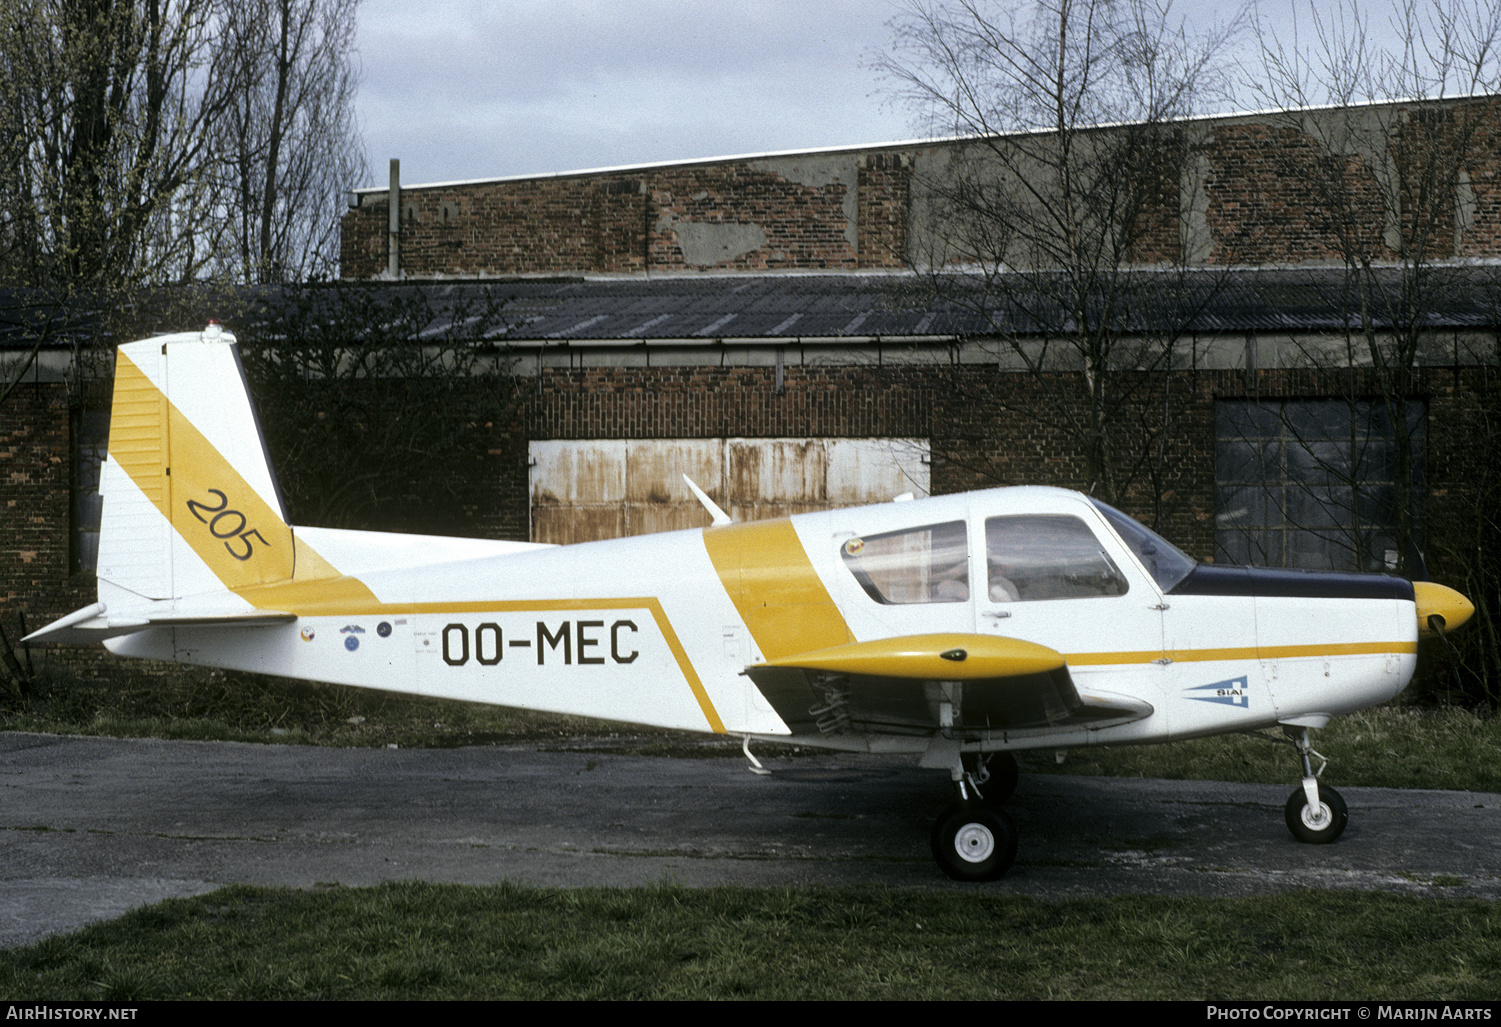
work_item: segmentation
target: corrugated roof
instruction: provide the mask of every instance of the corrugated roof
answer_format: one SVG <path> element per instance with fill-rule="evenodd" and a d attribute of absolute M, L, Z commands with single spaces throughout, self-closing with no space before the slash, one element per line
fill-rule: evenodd
<path fill-rule="evenodd" d="M 1020 275 L 982 281 L 978 276 L 830 275 L 807 276 L 717 276 L 618 280 L 520 281 L 501 283 L 445 283 L 420 286 L 437 306 L 481 288 L 506 298 L 504 312 L 511 340 L 744 339 L 939 337 L 1067 331 L 1074 322 L 1054 286 L 1063 282 Z M 1342 268 L 1299 270 L 1206 270 L 1181 274 L 1134 272 L 1114 295 L 1114 316 L 1124 330 L 1150 331 L 1173 327 L 1196 332 L 1341 331 L 1360 308 L 1359 292 Z M 1433 328 L 1501 327 L 1501 268 L 1440 268 L 1425 278 L 1425 324 Z M 1374 271 L 1369 280 L 1371 319 L 1380 328 L 1404 322 L 1400 274 L 1394 269 Z M 1104 318 L 1104 293 L 1100 289 L 1086 308 L 1088 318 Z"/>
<path fill-rule="evenodd" d="M 296 302 L 314 304 L 338 290 L 364 290 L 393 297 L 420 291 L 438 317 L 430 332 L 441 332 L 446 322 L 472 316 L 475 299 L 501 300 L 506 339 L 521 343 L 679 340 L 686 344 L 726 339 L 750 341 L 973 337 L 1000 334 L 1060 334 L 1073 328 L 1060 277 L 943 275 L 833 274 L 716 275 L 619 279 L 566 278 L 412 283 L 341 283 L 304 287 Z M 1351 278 L 1340 268 L 1200 270 L 1185 273 L 1133 272 L 1113 297 L 1113 316 L 1122 330 L 1148 332 L 1168 328 L 1199 333 L 1343 331 L 1347 324 L 1358 325 L 1359 295 Z M 1501 266 L 1435 268 L 1424 280 L 1424 324 L 1431 328 L 1501 329 Z M 0 348 L 27 345 L 49 313 L 67 324 L 65 335 L 87 334 L 98 322 L 81 304 L 57 313 L 33 292 L 0 289 Z M 1405 322 L 1401 277 L 1395 269 L 1379 269 L 1368 278 L 1373 323 L 1379 328 Z M 290 289 L 266 287 L 245 292 L 252 323 L 291 297 Z M 1099 289 L 1087 306 L 1088 319 L 1104 317 L 1105 294 Z"/>
<path fill-rule="evenodd" d="M 24 347 L 30 349 L 40 334 L 51 347 L 71 347 L 75 339 L 92 337 L 99 332 L 102 319 L 96 306 L 76 299 L 60 299 L 43 290 L 7 287 L 0 289 L 0 349 Z"/>

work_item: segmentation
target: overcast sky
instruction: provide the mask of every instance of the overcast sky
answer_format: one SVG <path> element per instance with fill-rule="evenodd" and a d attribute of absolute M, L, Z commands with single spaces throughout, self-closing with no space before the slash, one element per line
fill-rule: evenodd
<path fill-rule="evenodd" d="M 919 135 L 910 113 L 887 103 L 868 57 L 891 43 L 888 23 L 900 8 L 895 0 L 366 0 L 359 13 L 360 115 L 370 170 L 366 185 L 384 185 L 390 157 L 401 159 L 403 183 L 416 184 L 781 150 L 906 140 Z M 1214 0 L 1179 0 L 1176 10 L 1209 19 L 1237 7 Z M 1285 21 L 1289 0 L 1261 0 L 1271 18 Z"/>
<path fill-rule="evenodd" d="M 887 0 L 544 0 L 365 0 L 359 15 L 359 45 L 363 76 L 359 105 L 372 184 L 384 184 L 388 159 L 401 158 L 403 181 L 411 184 L 775 150 L 906 139 L 914 135 L 906 113 L 883 106 L 874 74 L 862 67 L 863 54 L 890 41 L 886 23 L 896 10 Z"/>

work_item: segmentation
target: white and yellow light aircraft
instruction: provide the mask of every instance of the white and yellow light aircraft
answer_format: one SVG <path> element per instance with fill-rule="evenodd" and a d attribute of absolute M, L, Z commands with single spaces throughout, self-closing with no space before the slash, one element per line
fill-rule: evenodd
<path fill-rule="evenodd" d="M 1016 856 L 1017 830 L 1000 805 L 1016 785 L 1015 751 L 1158 742 L 1279 726 L 1294 739 L 1303 775 L 1285 810 L 1291 832 L 1305 842 L 1332 842 L 1346 825 L 1346 804 L 1316 777 L 1307 729 L 1396 696 L 1413 674 L 1420 631 L 1459 626 L 1473 609 L 1457 591 L 1394 577 L 1201 565 L 1129 517 L 1081 494 L 1054 488 L 1011 488 L 734 524 L 694 486 L 715 520 L 712 528 L 564 546 L 290 527 L 230 334 L 210 329 L 127 344 L 118 353 L 103 500 L 97 602 L 33 633 L 30 642 L 103 642 L 113 653 L 743 737 L 765 739 L 860 752 L 916 754 L 922 766 L 949 770 L 957 799 L 938 819 L 931 842 L 940 867 L 956 879 L 983 880 L 1004 874 Z"/>

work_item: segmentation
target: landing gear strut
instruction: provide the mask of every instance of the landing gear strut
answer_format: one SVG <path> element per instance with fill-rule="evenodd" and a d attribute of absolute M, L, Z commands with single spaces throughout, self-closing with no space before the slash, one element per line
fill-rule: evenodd
<path fill-rule="evenodd" d="M 971 798 L 987 806 L 999 806 L 1015 792 L 1019 778 L 1019 768 L 1015 757 L 1009 752 L 963 753 L 961 757 L 964 771 L 964 780 L 969 789 Z"/>
<path fill-rule="evenodd" d="M 1311 748 L 1306 728 L 1285 727 L 1284 731 L 1293 738 L 1293 745 L 1298 751 L 1303 771 L 1302 786 L 1291 795 L 1285 807 L 1285 821 L 1291 833 L 1300 841 L 1312 844 L 1325 844 L 1334 842 L 1345 829 L 1348 819 L 1347 807 L 1339 793 L 1327 786 L 1319 786 L 1317 778 L 1327 764 L 1327 760 Z M 1320 769 L 1316 773 L 1312 767 L 1312 758 L 1320 759 Z"/>

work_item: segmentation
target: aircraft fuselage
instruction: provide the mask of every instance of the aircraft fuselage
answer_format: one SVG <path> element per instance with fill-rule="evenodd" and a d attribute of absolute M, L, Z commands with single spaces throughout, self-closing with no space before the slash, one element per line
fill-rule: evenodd
<path fill-rule="evenodd" d="M 921 751 L 925 732 L 802 731 L 782 717 L 745 672 L 749 665 L 856 642 L 940 632 L 1025 639 L 1061 653 L 1082 696 L 1122 696 L 1151 705 L 1151 714 L 1125 723 L 1023 726 L 962 722 L 965 748 L 1018 749 L 1170 740 L 1297 722 L 1315 723 L 1392 698 L 1409 682 L 1415 665 L 1417 628 L 1411 584 L 1390 576 L 1259 570 L 1200 565 L 1166 594 L 1089 499 L 1063 490 L 1021 487 L 804 515 L 772 521 L 572 545 L 357 573 L 361 596 L 346 587 L 278 595 L 274 585 L 254 597 L 256 604 L 295 612 L 297 621 L 270 628 L 164 626 L 110 641 L 115 652 L 687 730 L 803 739 L 840 748 Z M 1093 564 L 1069 568 L 1080 547 L 1064 552 L 1055 579 L 1028 595 L 1010 595 L 992 583 L 998 556 L 985 545 L 1008 517 L 1025 528 L 1069 523 L 1103 554 L 1103 585 Z M 917 566 L 885 570 L 892 594 L 882 594 L 847 556 L 853 540 L 887 539 L 918 553 Z M 363 534 L 295 528 L 296 542 L 327 554 L 356 548 Z M 947 588 L 932 586 L 934 554 L 963 560 Z"/>

